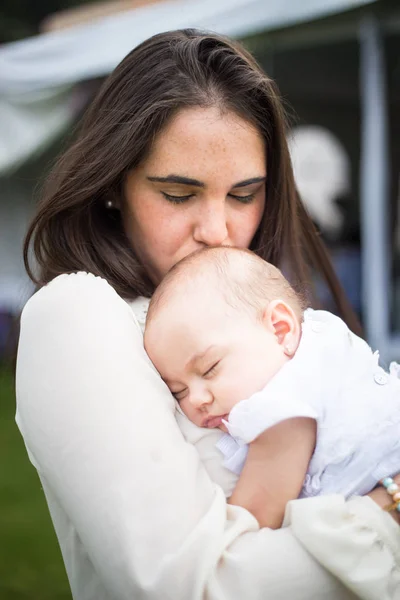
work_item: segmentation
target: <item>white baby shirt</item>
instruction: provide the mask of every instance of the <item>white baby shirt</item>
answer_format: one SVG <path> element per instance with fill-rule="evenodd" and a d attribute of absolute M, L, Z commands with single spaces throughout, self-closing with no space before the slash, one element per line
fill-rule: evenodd
<path fill-rule="evenodd" d="M 317 496 L 321 494 L 340 493 L 345 495 L 364 494 L 371 490 L 381 478 L 398 472 L 400 463 L 400 380 L 397 375 L 398 365 L 392 363 L 388 373 L 379 364 L 379 355 L 371 350 L 367 343 L 351 332 L 341 319 L 328 312 L 309 309 L 304 312 L 301 341 L 295 355 L 274 377 L 263 390 L 240 402 L 232 410 L 227 424 L 229 432 L 216 444 L 225 457 L 224 466 L 239 475 L 244 464 L 249 443 L 270 427 L 286 419 L 296 417 L 311 417 L 317 420 L 317 444 L 303 486 L 301 497 Z"/>

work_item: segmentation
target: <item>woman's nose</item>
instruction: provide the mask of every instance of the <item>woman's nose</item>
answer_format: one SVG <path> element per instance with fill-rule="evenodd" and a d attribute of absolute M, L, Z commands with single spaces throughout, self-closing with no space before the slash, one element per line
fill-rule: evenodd
<path fill-rule="evenodd" d="M 194 238 L 196 242 L 209 246 L 219 246 L 227 243 L 228 239 L 228 229 L 227 216 L 225 206 L 217 206 L 215 202 L 210 206 L 204 207 L 199 214 L 194 229 Z"/>

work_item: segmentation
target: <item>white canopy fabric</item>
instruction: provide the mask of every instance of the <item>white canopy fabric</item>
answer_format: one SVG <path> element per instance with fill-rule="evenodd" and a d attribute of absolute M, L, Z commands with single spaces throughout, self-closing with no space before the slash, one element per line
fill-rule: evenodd
<path fill-rule="evenodd" d="M 129 51 L 151 35 L 168 30 L 189 27 L 211 30 L 234 37 L 244 37 L 258 32 L 280 28 L 338 13 L 378 1 L 372 0 L 169 0 L 100 19 L 91 23 L 64 30 L 44 34 L 0 47 L 0 176 L 11 172 L 36 152 L 47 145 L 73 122 L 76 113 L 71 100 L 73 85 L 77 82 L 108 74 Z"/>

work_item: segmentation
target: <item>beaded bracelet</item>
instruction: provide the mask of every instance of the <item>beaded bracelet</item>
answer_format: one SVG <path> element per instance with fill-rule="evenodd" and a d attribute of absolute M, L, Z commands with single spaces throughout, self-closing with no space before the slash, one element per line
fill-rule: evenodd
<path fill-rule="evenodd" d="M 385 507 L 384 510 L 389 512 L 395 510 L 400 513 L 400 486 L 390 477 L 385 477 L 381 482 L 382 485 L 386 490 L 392 499 L 392 503 Z"/>

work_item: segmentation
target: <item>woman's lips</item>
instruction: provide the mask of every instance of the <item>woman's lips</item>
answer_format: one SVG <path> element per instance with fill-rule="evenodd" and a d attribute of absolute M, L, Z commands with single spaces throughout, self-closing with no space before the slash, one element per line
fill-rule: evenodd
<path fill-rule="evenodd" d="M 219 427 L 223 425 L 222 420 L 228 420 L 228 414 L 224 414 L 226 415 L 222 415 L 205 418 L 202 426 L 206 428 L 215 428 Z"/>

